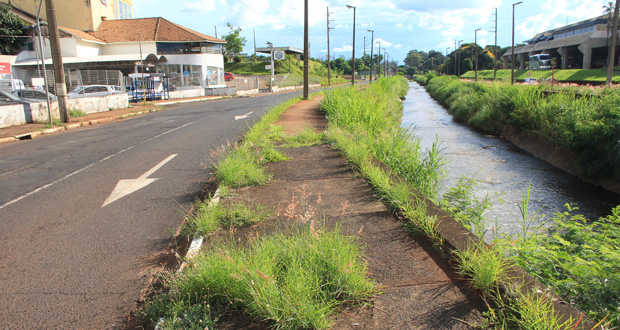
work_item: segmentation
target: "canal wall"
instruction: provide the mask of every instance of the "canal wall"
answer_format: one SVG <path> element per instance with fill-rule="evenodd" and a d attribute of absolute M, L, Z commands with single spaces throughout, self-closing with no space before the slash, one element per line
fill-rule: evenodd
<path fill-rule="evenodd" d="M 523 132 L 511 126 L 504 126 L 500 136 L 518 147 L 528 152 L 534 156 L 552 165 L 578 177 L 582 180 L 598 186 L 615 193 L 620 194 L 620 182 L 610 178 L 592 178 L 585 175 L 585 170 L 577 163 L 578 155 L 566 148 L 556 146 L 553 142 L 534 132 Z"/>

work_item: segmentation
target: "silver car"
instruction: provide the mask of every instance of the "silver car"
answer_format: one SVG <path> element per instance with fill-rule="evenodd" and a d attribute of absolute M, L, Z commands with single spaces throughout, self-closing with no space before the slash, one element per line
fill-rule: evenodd
<path fill-rule="evenodd" d="M 86 85 L 84 86 L 79 86 L 74 89 L 69 93 L 67 95 L 69 99 L 78 98 L 91 97 L 98 96 L 102 96 L 114 94 L 121 94 L 121 87 L 112 85 Z"/>
<path fill-rule="evenodd" d="M 18 89 L 11 92 L 23 100 L 29 103 L 42 102 L 46 102 L 46 95 L 45 91 L 41 90 L 31 89 Z M 49 92 L 49 101 L 56 101 L 57 97 Z"/>

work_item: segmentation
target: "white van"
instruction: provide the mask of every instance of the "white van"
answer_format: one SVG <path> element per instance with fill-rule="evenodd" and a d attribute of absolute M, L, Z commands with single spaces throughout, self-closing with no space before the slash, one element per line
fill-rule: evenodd
<path fill-rule="evenodd" d="M 11 92 L 18 89 L 24 89 L 26 88 L 23 82 L 19 79 L 14 79 L 6 78 L 4 79 L 0 79 L 0 91 L 4 91 Z"/>

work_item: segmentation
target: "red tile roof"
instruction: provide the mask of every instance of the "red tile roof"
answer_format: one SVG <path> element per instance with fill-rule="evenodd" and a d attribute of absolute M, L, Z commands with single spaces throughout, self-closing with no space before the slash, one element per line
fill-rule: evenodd
<path fill-rule="evenodd" d="M 104 41 L 95 37 L 90 34 L 89 33 L 74 29 L 65 27 L 63 26 L 59 26 L 59 30 L 60 30 L 66 33 L 71 34 L 85 40 L 93 41 L 101 43 L 105 43 Z"/>
<path fill-rule="evenodd" d="M 108 43 L 123 42 L 136 42 L 140 39 L 144 41 L 196 42 L 203 42 L 205 41 L 219 43 L 226 43 L 226 41 L 203 34 L 184 27 L 169 21 L 161 17 L 154 18 L 129 19 L 117 20 L 109 20 L 103 21 L 97 31 L 88 33 L 93 37 Z"/>

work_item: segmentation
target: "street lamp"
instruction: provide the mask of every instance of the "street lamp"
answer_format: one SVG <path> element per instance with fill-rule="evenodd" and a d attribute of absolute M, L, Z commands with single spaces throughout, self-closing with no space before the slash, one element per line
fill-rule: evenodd
<path fill-rule="evenodd" d="M 477 36 L 477 31 L 481 30 L 481 28 L 479 28 L 475 30 L 475 42 L 474 46 L 475 52 L 475 82 L 477 82 L 477 77 L 478 59 L 478 53 Z"/>
<path fill-rule="evenodd" d="M 372 74 L 373 60 L 373 53 L 374 35 L 374 30 L 369 30 L 371 29 L 367 30 L 367 31 L 372 33 L 371 40 L 371 47 L 370 64 L 370 82 L 368 83 L 372 83 L 373 78 Z"/>
<path fill-rule="evenodd" d="M 356 84 L 355 83 L 355 28 L 356 10 L 356 6 L 346 5 L 347 8 L 350 9 L 352 8 L 354 10 L 353 25 L 353 41 L 352 60 L 352 85 Z"/>
<path fill-rule="evenodd" d="M 516 3 L 512 4 L 512 39 L 511 60 L 511 85 L 514 85 L 515 81 L 514 76 L 515 57 L 514 50 L 514 31 L 515 29 L 514 25 L 515 17 L 514 11 L 515 13 L 515 6 L 520 4 L 523 2 L 521 1 Z"/>

